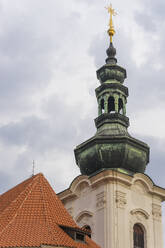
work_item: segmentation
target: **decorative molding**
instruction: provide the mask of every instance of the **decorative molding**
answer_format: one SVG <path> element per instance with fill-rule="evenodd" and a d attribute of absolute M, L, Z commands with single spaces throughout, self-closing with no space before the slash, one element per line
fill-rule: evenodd
<path fill-rule="evenodd" d="M 105 207 L 106 201 L 106 195 L 104 191 L 96 195 L 96 204 L 97 210 L 103 209 Z"/>
<path fill-rule="evenodd" d="M 162 213 L 161 209 L 161 205 L 160 205 L 153 203 L 152 206 L 152 214 L 154 219 L 160 221 L 161 221 Z"/>
<path fill-rule="evenodd" d="M 150 193 L 153 192 L 153 187 L 155 187 L 152 180 L 151 179 L 151 178 L 144 174 L 140 173 L 136 173 L 133 178 L 132 183 L 132 184 L 136 184 L 137 182 L 141 182 L 144 188 L 145 191 L 149 193 L 150 191 Z"/>
<path fill-rule="evenodd" d="M 138 220 L 142 220 L 142 218 L 148 219 L 149 218 L 149 214 L 144 210 L 139 208 L 137 209 L 135 209 L 130 212 L 132 214 L 130 215 L 135 215 L 137 219 Z"/>
<path fill-rule="evenodd" d="M 148 185 L 142 181 L 140 180 L 136 180 L 132 186 L 132 190 L 133 192 L 137 192 L 137 193 L 145 195 L 148 194 L 149 190 L 148 189 Z"/>
<path fill-rule="evenodd" d="M 150 226 L 149 217 L 150 215 L 144 210 L 140 208 L 136 208 L 138 209 L 132 209 L 134 210 L 130 211 L 130 218 L 129 216 L 130 222 L 130 247 L 133 247 L 133 228 L 135 224 L 136 224 L 140 225 L 144 232 L 144 248 L 146 248 L 149 246 L 147 245 L 150 238 Z"/>
<path fill-rule="evenodd" d="M 123 208 L 121 209 L 125 208 L 125 206 L 127 202 L 126 197 L 126 193 L 120 191 L 116 191 L 116 203 L 118 208 Z"/>
<path fill-rule="evenodd" d="M 86 210 L 81 212 L 76 216 L 78 217 L 74 218 L 76 222 L 80 227 L 85 227 L 83 226 L 89 225 L 91 227 L 92 235 L 94 235 L 94 224 L 93 213 L 89 211 Z"/>
<path fill-rule="evenodd" d="M 88 195 L 90 191 L 90 187 L 89 184 L 87 180 L 83 180 L 82 182 L 80 181 L 77 185 L 74 190 L 76 193 L 78 197 L 83 197 L 84 199 L 87 195 L 87 193 Z"/>
<path fill-rule="evenodd" d="M 82 221 L 80 220 L 82 219 L 87 216 L 87 217 L 91 218 L 93 215 L 93 213 L 92 212 L 88 210 L 83 210 L 85 211 L 81 211 L 75 218 L 75 221 L 78 222 Z"/>

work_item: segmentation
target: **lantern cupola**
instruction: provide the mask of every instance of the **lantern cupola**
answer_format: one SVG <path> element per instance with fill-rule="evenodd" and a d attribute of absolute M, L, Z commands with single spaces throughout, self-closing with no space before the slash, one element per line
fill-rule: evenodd
<path fill-rule="evenodd" d="M 128 88 L 123 84 L 127 76 L 125 69 L 117 64 L 116 54 L 116 50 L 113 45 L 112 38 L 115 32 L 112 20 L 112 16 L 116 14 L 112 6 L 107 8 L 110 15 L 110 17 L 108 33 L 110 37 L 110 43 L 106 52 L 107 54 L 106 63 L 96 72 L 100 85 L 95 91 L 98 105 L 98 116 L 95 120 L 95 124 L 97 131 L 93 137 L 76 147 L 75 152 L 76 163 L 80 168 L 81 173 L 85 175 L 92 175 L 93 173 L 97 173 L 101 170 L 110 169 L 117 169 L 122 170 L 128 173 L 144 172 L 147 164 L 149 161 L 149 148 L 147 144 L 134 138 L 128 133 L 129 119 L 126 115 L 126 107 L 128 95 Z"/>

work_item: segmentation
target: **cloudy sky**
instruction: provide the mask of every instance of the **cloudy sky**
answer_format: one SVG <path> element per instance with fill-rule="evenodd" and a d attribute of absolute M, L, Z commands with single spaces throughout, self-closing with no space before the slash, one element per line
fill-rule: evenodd
<path fill-rule="evenodd" d="M 0 0 L 0 158 L 0 171 L 1 193 L 30 176 L 32 172 L 32 161 L 35 160 L 35 173 L 43 172 L 57 192 L 65 189 L 79 172 L 74 159 L 73 148 L 93 135 L 96 131 L 93 120 L 97 115 L 97 104 L 94 89 L 100 85 L 96 78 L 96 70 L 104 64 L 106 56 L 105 52 L 109 44 L 107 33 L 106 33 L 109 17 L 105 7 L 110 1 L 94 0 L 13 0 Z M 165 188 L 164 176 L 165 172 L 165 61 L 164 57 L 165 51 L 165 0 L 160 0 L 117 0 L 111 1 L 118 14 L 114 19 L 116 34 L 114 38 L 114 45 L 117 49 L 118 64 L 126 68 L 128 77 L 125 84 L 129 89 L 127 112 L 131 125 L 129 129 L 130 134 L 148 143 L 151 148 L 150 161 L 146 173 L 150 175 L 155 183 Z"/>

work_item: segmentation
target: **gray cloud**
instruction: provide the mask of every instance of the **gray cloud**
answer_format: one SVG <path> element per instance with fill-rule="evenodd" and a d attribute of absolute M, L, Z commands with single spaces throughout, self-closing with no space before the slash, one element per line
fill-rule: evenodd
<path fill-rule="evenodd" d="M 66 53 L 67 49 L 70 50 L 70 38 L 71 34 L 68 26 L 72 27 L 72 32 L 80 18 L 80 16 L 77 12 L 73 11 L 67 15 L 67 10 L 60 4 L 55 4 L 54 1 L 36 1 L 34 4 L 33 1 L 24 1 L 20 2 L 15 0 L 16 7 L 19 2 L 19 8 L 14 10 L 9 8 L 10 2 L 7 1 L 2 3 L 1 14 L 2 21 L 0 25 L 1 32 L 0 37 L 0 113 L 4 115 L 9 114 L 13 115 L 13 112 L 22 112 L 26 109 L 27 113 L 32 107 L 31 98 L 36 94 L 40 93 L 48 87 L 55 71 L 63 65 L 63 61 L 70 55 Z M 66 14 L 61 15 L 61 11 L 66 12 Z M 55 13 L 49 9 L 55 10 Z"/>
<path fill-rule="evenodd" d="M 145 12 L 141 13 L 142 12 L 137 12 L 135 13 L 135 17 L 136 23 L 137 23 L 144 28 L 144 29 L 148 31 L 147 32 L 151 31 L 149 32 L 155 32 L 157 27 L 157 25 L 155 24 L 157 24 L 155 19 L 152 19 L 152 15 Z"/>
<path fill-rule="evenodd" d="M 99 23 L 105 21 L 102 15 L 104 8 L 99 0 L 93 5 L 92 1 L 71 1 L 38 0 L 34 1 L 30 0 L 14 1 L 5 0 L 1 2 L 0 9 L 1 18 L 0 27 L 0 144 L 1 163 L 0 167 L 1 173 L 1 192 L 5 190 L 29 176 L 32 171 L 32 159 L 36 160 L 36 171 L 43 171 L 57 191 L 64 189 L 79 172 L 74 160 L 73 148 L 94 134 L 95 130 L 93 120 L 96 116 L 97 104 L 94 98 L 94 88 L 99 85 L 95 76 L 95 70 L 102 66 L 106 57 L 106 50 L 108 46 L 108 38 L 106 32 L 102 33 L 102 27 Z M 164 101 L 164 68 L 158 70 L 153 67 L 156 62 L 164 65 L 164 25 L 160 34 L 160 24 L 164 19 L 164 1 L 148 1 L 147 14 L 143 10 L 133 13 L 135 23 L 144 31 L 150 34 L 155 31 L 159 38 L 155 47 L 150 46 L 147 61 L 143 66 L 137 67 L 133 59 L 134 49 L 133 39 L 124 30 L 121 24 L 113 43 L 117 49 L 118 64 L 127 69 L 128 77 L 126 84 L 129 88 L 130 94 L 128 101 L 128 116 L 141 110 L 151 109 Z M 165 143 L 158 138 L 143 137 L 149 144 L 151 148 L 151 161 L 147 168 L 147 172 L 157 184 L 165 185 L 159 171 L 164 172 L 164 164 L 165 158 L 162 149 Z M 86 94 L 82 96 L 81 91 L 85 87 Z M 77 97 L 75 101 L 69 102 L 72 97 Z M 90 94 L 92 100 L 87 100 Z M 146 6 L 143 0 L 144 10 Z M 103 8 L 102 13 L 99 8 Z M 44 93 L 48 90 L 49 94 Z"/>
<path fill-rule="evenodd" d="M 62 102 L 57 100 L 56 97 L 54 102 L 53 107 L 54 112 L 47 118 L 41 118 L 34 116 L 30 116 L 23 119 L 17 122 L 11 122 L 8 124 L 0 127 L 0 138 L 2 143 L 3 141 L 5 145 L 18 146 L 26 146 L 30 148 L 34 149 L 39 152 L 43 152 L 56 146 L 59 150 L 68 148 L 70 142 L 76 139 L 76 132 L 77 126 L 75 122 L 69 121 L 73 114 L 74 116 L 74 111 L 68 110 L 66 104 L 62 105 Z"/>
<path fill-rule="evenodd" d="M 12 177 L 13 176 L 9 175 L 10 174 L 6 172 L 5 174 L 5 172 L 0 170 L 0 180 L 1 184 L 0 189 L 0 194 L 8 190 L 9 188 L 10 187 L 15 186 L 15 179 L 13 183 L 12 182 Z"/>
<path fill-rule="evenodd" d="M 160 24 L 161 21 L 164 20 L 164 14 L 165 4 L 163 0 L 154 1 L 150 0 L 146 1 L 142 1 L 143 9 L 141 11 L 141 15 L 142 19 L 144 22 L 144 24 L 143 24 L 140 19 L 136 19 L 139 20 L 142 26 L 145 25 L 144 26 L 148 31 L 149 26 L 145 24 L 150 20 L 151 25 L 152 27 L 153 21 L 153 19 L 155 23 Z M 149 18 L 149 20 L 145 19 L 147 18 Z M 146 18 L 145 17 L 146 15 Z"/>

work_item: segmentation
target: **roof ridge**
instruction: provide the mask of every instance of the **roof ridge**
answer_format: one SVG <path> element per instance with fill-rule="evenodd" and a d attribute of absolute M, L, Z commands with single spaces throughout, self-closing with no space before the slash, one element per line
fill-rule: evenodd
<path fill-rule="evenodd" d="M 2 213 L 5 209 L 11 205 L 13 201 L 14 201 L 18 198 L 20 194 L 26 190 L 27 186 L 31 184 L 36 178 L 37 177 L 43 174 L 41 173 L 39 173 L 30 177 L 24 181 L 20 183 L 14 187 L 12 188 L 0 195 L 0 200 L 2 203 L 2 205 L 0 207 L 0 213 Z M 12 200 L 8 202 L 7 201 L 7 205 L 3 207 L 3 202 L 6 202 L 6 201 L 5 197 L 9 195 L 9 196 L 13 196 L 15 194 L 15 190 L 17 193 L 19 191 L 19 193 L 14 197 L 10 197 L 14 199 L 10 199 Z M 20 187 L 23 186 L 23 189 L 21 190 L 18 190 L 18 189 L 22 188 Z M 5 201 L 4 200 L 5 198 Z M 17 191 L 16 190 L 17 189 Z"/>
<path fill-rule="evenodd" d="M 57 228 L 59 228 L 61 232 L 64 232 L 63 228 L 62 230 L 58 223 L 52 221 L 53 219 L 52 213 L 49 208 L 48 204 L 47 199 L 45 199 L 46 194 L 44 188 L 46 189 L 46 187 L 50 186 L 45 177 L 43 176 L 44 177 L 40 177 L 40 189 L 42 193 L 43 204 L 45 213 L 45 216 L 46 224 L 51 235 L 52 242 L 58 244 L 57 240 L 56 239 L 56 233 L 53 231 Z M 68 245 L 70 244 L 66 245 L 70 248 L 75 248 L 77 247 L 73 245 L 75 241 L 65 232 L 65 236 L 66 234 L 70 240 L 71 243 L 73 244 Z M 62 245 L 60 246 L 65 246 L 65 243 Z M 42 181 L 42 186 L 41 183 L 41 179 Z M 54 190 L 53 192 L 55 193 Z M 48 217 L 50 216 L 51 218 Z M 50 187 L 49 188 L 50 190 Z"/>
<path fill-rule="evenodd" d="M 0 215 L 0 217 L 8 210 L 11 205 L 17 198 L 17 201 L 19 197 L 20 199 L 21 194 L 22 196 L 23 194 L 27 189 L 28 187 L 29 189 L 31 185 L 31 189 L 28 190 L 30 191 L 26 194 L 24 199 L 19 206 L 17 210 L 16 212 L 15 210 L 15 215 L 12 216 L 11 219 L 3 229 L 3 226 L 1 231 L 0 229 L 0 234 L 2 234 L 8 226 L 8 225 L 12 223 L 18 214 L 18 211 L 22 206 L 29 195 L 32 191 L 33 187 L 37 184 L 37 181 L 36 181 L 38 177 L 41 174 L 36 174 L 38 175 L 35 175 L 29 183 L 21 193 L 20 191 L 20 193 L 16 199 L 15 199 L 12 201 L 11 202 Z"/>
<path fill-rule="evenodd" d="M 11 193 L 13 193 L 14 190 L 25 184 L 26 181 L 27 183 L 29 180 L 29 184 L 28 182 L 27 184 L 24 189 L 27 187 L 32 180 L 31 179 L 33 178 L 29 178 L 27 179 L 14 187 L 14 188 L 9 189 L 8 191 L 3 193 L 3 194 L 0 195 L 0 199 L 2 202 L 2 198 L 6 198 L 4 197 Z M 24 190 L 21 190 L 16 197 L 16 198 L 13 198 L 6 206 L 6 207 L 5 207 L 0 210 L 1 212 L 2 213 L 6 208 L 7 207 L 20 195 L 23 191 Z"/>
<path fill-rule="evenodd" d="M 44 213 L 45 221 L 46 225 L 51 235 L 52 239 L 53 240 L 54 240 L 52 230 L 52 228 L 50 228 L 49 223 L 49 219 L 47 218 L 46 211 L 45 202 L 43 194 L 44 196 L 44 194 L 41 183 L 41 177 L 40 175 L 39 181 L 40 187 L 41 195 L 43 202 L 42 200 L 43 204 Z M 42 179 L 44 178 L 43 176 Z M 48 225 L 47 223 L 48 221 Z"/>
<path fill-rule="evenodd" d="M 57 242 L 56 237 L 56 235 L 54 231 L 55 230 L 55 226 L 59 228 L 60 230 L 61 231 L 65 233 L 65 235 L 67 235 L 69 240 L 71 240 L 68 242 L 72 242 L 71 243 L 67 245 L 70 248 L 76 248 L 75 240 L 74 240 L 63 230 L 59 224 L 53 221 L 53 218 L 47 218 L 47 220 L 49 224 L 49 228 L 53 237 L 53 240 L 51 241 Z M 48 204 L 47 199 L 45 201 L 45 190 L 44 192 L 43 188 L 46 188 L 49 184 L 46 179 L 46 178 L 43 177 L 42 180 L 43 178 L 43 184 L 41 188 L 43 194 L 42 197 L 43 195 L 44 208 L 47 213 L 46 217 L 49 216 L 53 217 L 52 216 L 52 213 L 49 207 L 50 206 L 45 206 Z M 57 194 L 53 191 L 53 192 L 55 195 Z M 61 202 L 59 198 L 57 197 L 59 200 Z M 53 225 L 54 227 L 52 230 Z M 65 246 L 65 244 L 62 245 Z M 72 218 L 71 215 L 70 217 Z"/>
<path fill-rule="evenodd" d="M 2 212 L 1 214 L 0 212 L 0 217 L 3 212 L 4 211 L 7 209 L 9 208 L 7 207 L 11 207 L 10 206 L 14 201 L 20 197 L 20 195 L 21 195 L 26 191 L 27 187 L 29 187 L 33 182 L 39 174 L 38 174 L 34 176 L 32 176 L 32 177 L 27 179 L 26 181 L 30 180 L 29 181 L 29 182 L 26 186 L 17 196 L 17 197 L 12 200 L 9 204 Z M 20 184 L 14 187 L 15 189 L 17 186 L 21 186 L 22 183 L 20 183 Z M 9 191 L 13 189 L 11 189 L 8 191 L 4 193 L 6 193 L 11 192 Z"/>

